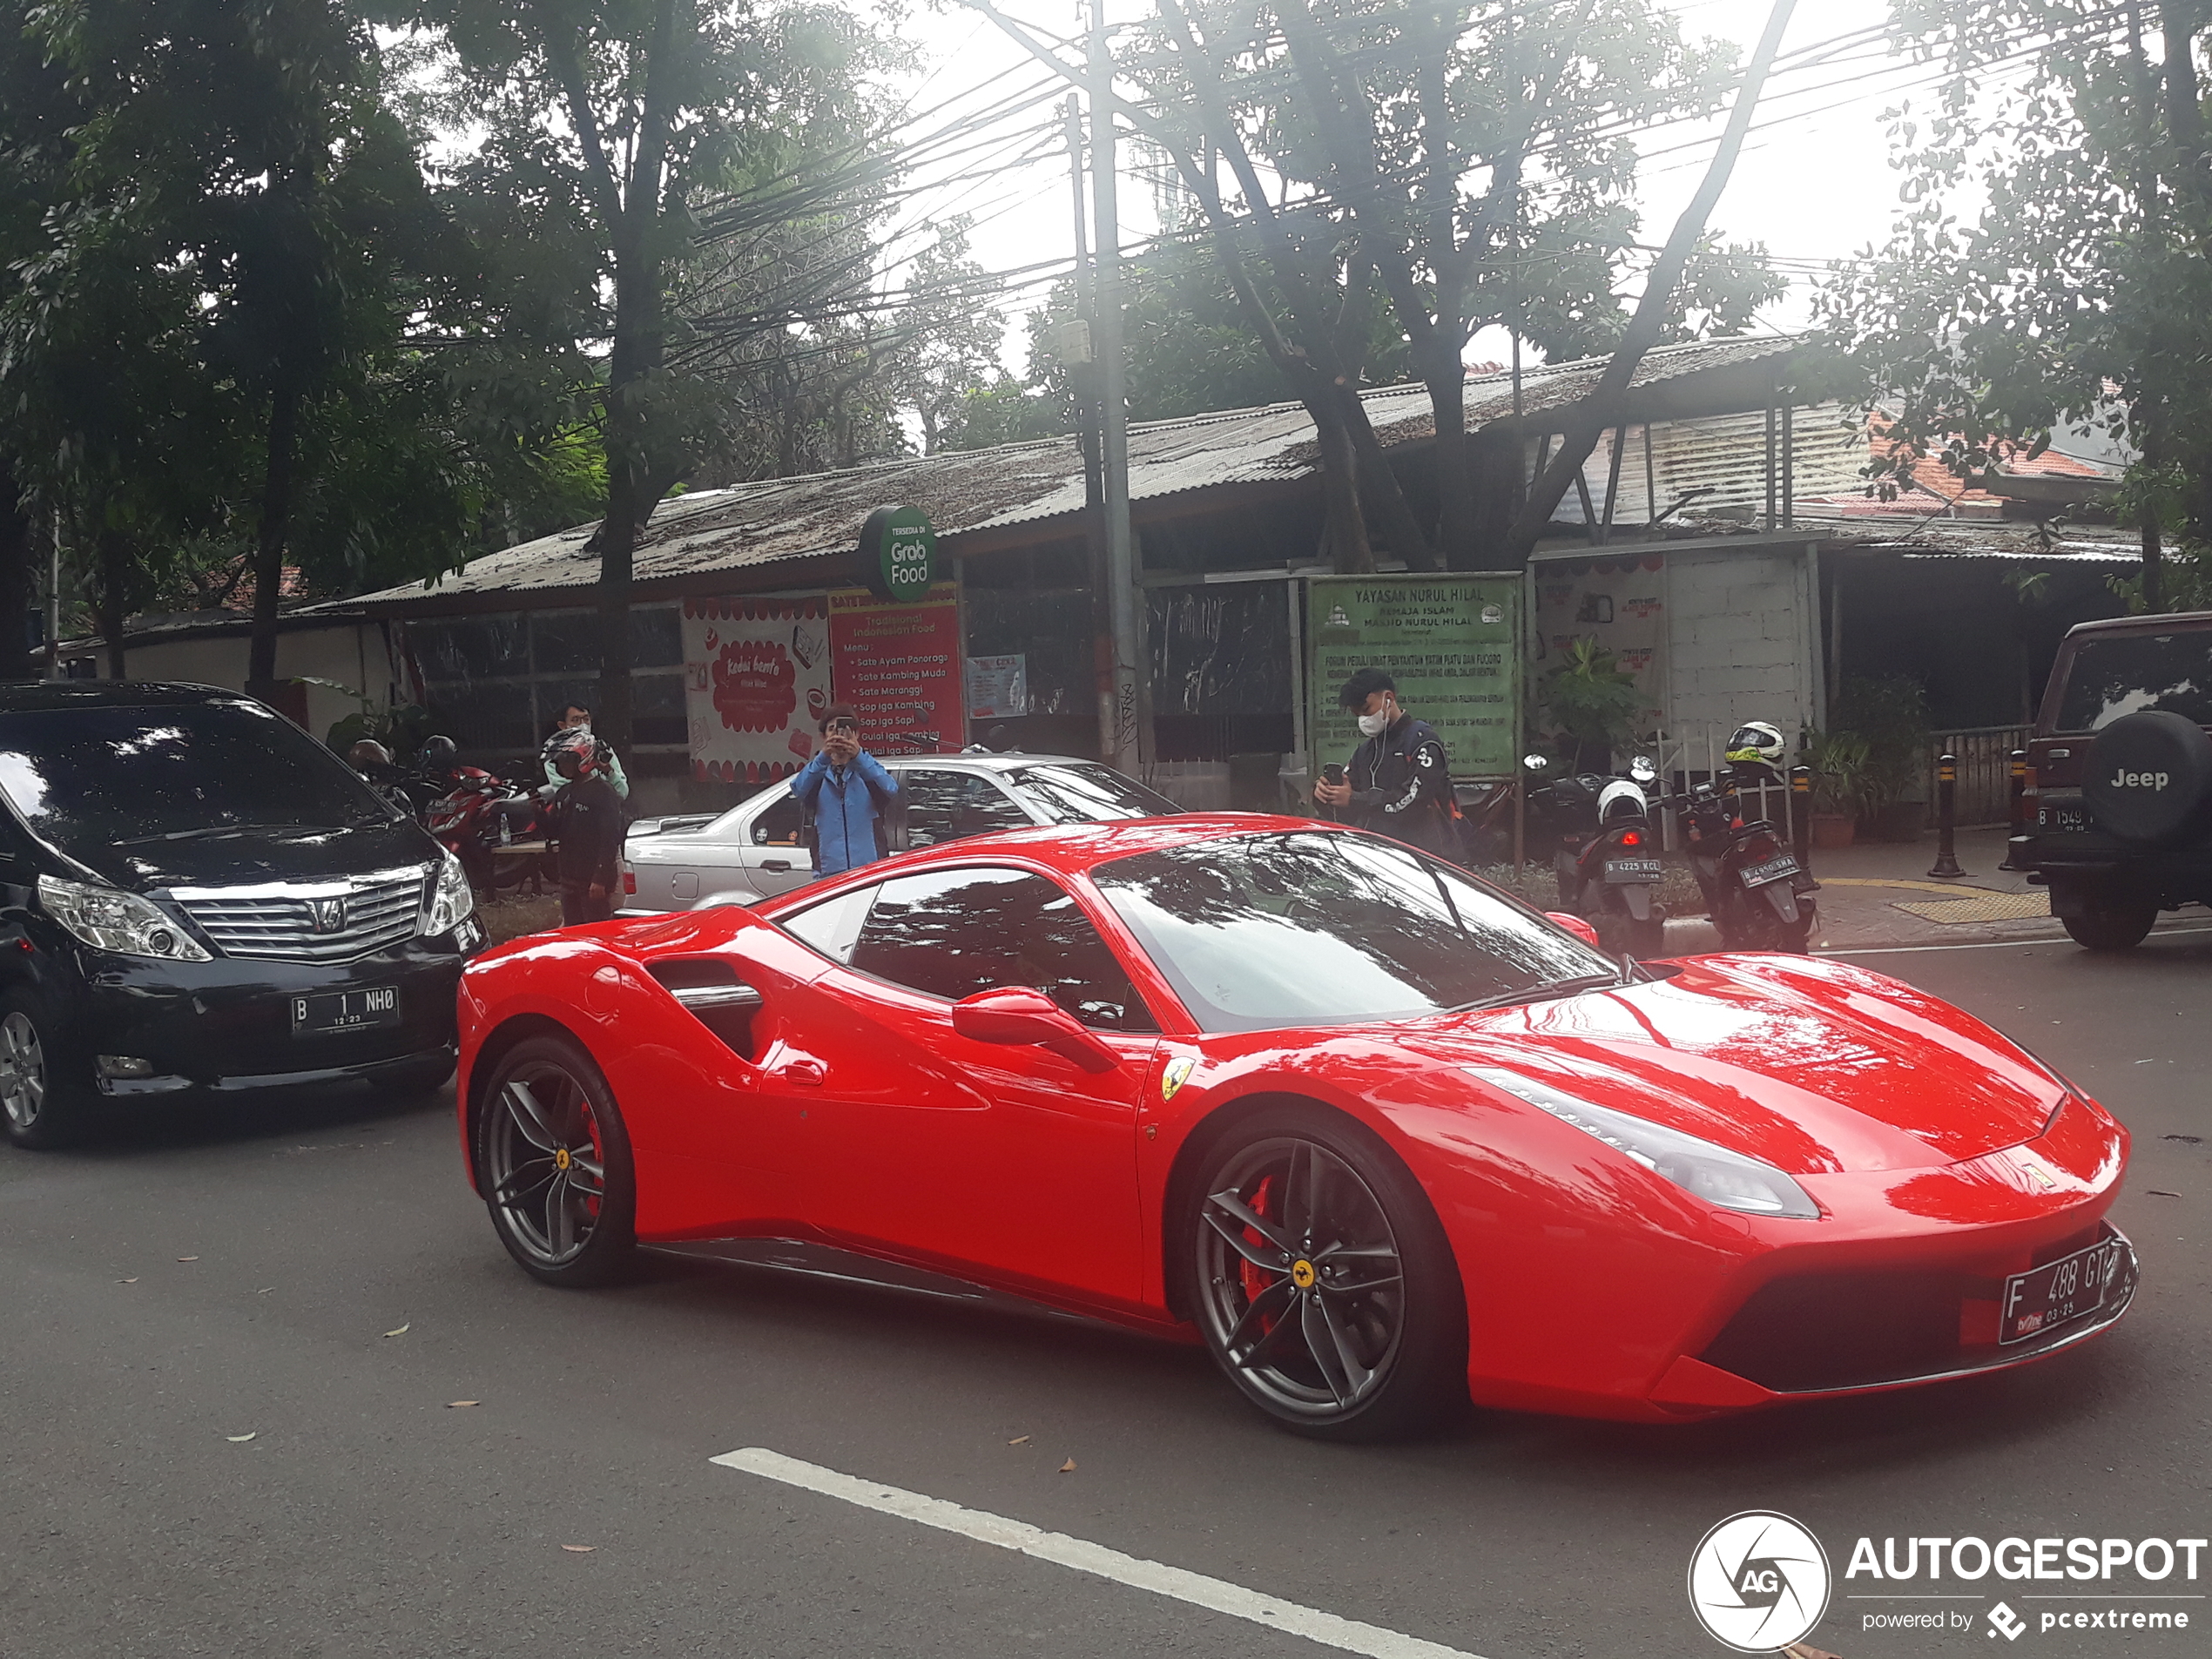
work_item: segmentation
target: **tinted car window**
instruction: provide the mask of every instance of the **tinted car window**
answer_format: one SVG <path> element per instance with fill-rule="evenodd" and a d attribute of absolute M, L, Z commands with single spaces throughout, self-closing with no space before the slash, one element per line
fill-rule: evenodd
<path fill-rule="evenodd" d="M 786 790 L 779 799 L 772 802 L 752 823 L 749 838 L 755 846 L 797 846 L 799 841 L 803 819 L 803 804 Z"/>
<path fill-rule="evenodd" d="M 964 780 L 954 814 L 955 835 L 964 837 L 999 830 L 1032 826 L 1033 821 L 1022 807 L 988 779 L 970 773 Z"/>
<path fill-rule="evenodd" d="M 896 773 L 901 791 L 907 797 L 907 818 L 908 846 L 915 848 L 941 844 L 956 838 L 955 818 L 968 774 L 944 769 L 907 767 Z"/>
<path fill-rule="evenodd" d="M 1294 833 L 1217 840 L 1111 860 L 1092 872 L 1097 886 L 1182 996 L 1190 1015 L 1207 1030 L 1247 1030 L 1420 1015 L 1522 996 L 1575 979 L 1612 981 L 1615 973 L 1602 955 L 1449 867 L 1365 834 Z"/>
<path fill-rule="evenodd" d="M 182 706 L 106 706 L 21 711 L 0 718 L 0 788 L 36 833 L 63 847 L 111 845 L 250 826 L 344 826 L 387 821 L 391 813 L 359 777 L 325 748 L 259 704 L 238 702 Z"/>
<path fill-rule="evenodd" d="M 1094 1028 L 1136 1031 L 1157 1028 L 1111 951 L 1070 894 L 1047 879 L 1011 869 L 971 868 L 921 873 L 882 882 L 848 961 L 853 968 L 928 995 L 954 1000 L 1007 985 L 1042 989 L 1062 1009 Z"/>
<path fill-rule="evenodd" d="M 850 891 L 779 919 L 782 928 L 815 950 L 838 962 L 849 963 L 859 933 L 879 888 L 873 886 Z"/>
<path fill-rule="evenodd" d="M 2212 629 L 2165 635 L 2128 634 L 2087 639 L 2078 645 L 2068 668 L 2056 729 L 2067 732 L 2096 731 L 2128 714 L 2148 710 L 2171 711 L 2198 725 L 2212 726 Z"/>
<path fill-rule="evenodd" d="M 1106 765 L 1087 763 L 1033 765 L 1011 771 L 1007 779 L 1016 794 L 1054 822 L 1092 821 L 1176 814 L 1181 810 L 1176 804 Z"/>

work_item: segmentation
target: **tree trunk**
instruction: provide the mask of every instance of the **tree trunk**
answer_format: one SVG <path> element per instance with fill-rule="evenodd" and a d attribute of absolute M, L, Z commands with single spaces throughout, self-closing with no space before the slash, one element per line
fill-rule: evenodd
<path fill-rule="evenodd" d="M 126 626 L 132 570 L 132 550 L 125 538 L 115 529 L 101 530 L 96 549 L 98 565 L 97 617 L 99 631 L 106 648 L 109 678 L 118 680 L 127 678 L 127 661 L 124 638 Z"/>
<path fill-rule="evenodd" d="M 1350 435 L 1340 427 L 1318 421 L 1320 435 L 1322 486 L 1330 553 L 1338 574 L 1366 574 L 1374 571 L 1375 563 L 1359 502 L 1358 459 Z"/>
<path fill-rule="evenodd" d="M 246 688 L 248 693 L 267 700 L 275 683 L 278 630 L 285 554 L 293 491 L 300 395 L 296 388 L 281 385 L 273 393 L 267 431 L 264 488 L 253 569 L 255 584 Z"/>
<path fill-rule="evenodd" d="M 12 468 L 0 461 L 0 681 L 35 678 L 29 646 L 31 597 L 35 590 L 35 567 L 40 549 L 35 520 Z"/>

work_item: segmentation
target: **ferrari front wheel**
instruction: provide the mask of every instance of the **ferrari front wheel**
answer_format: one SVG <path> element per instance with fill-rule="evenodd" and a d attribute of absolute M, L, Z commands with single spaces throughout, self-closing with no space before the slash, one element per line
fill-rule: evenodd
<path fill-rule="evenodd" d="M 1409 1171 L 1369 1130 L 1317 1108 L 1271 1113 L 1243 1127 L 1206 1158 L 1186 1237 L 1191 1307 L 1211 1352 L 1240 1392 L 1281 1426 L 1315 1438 L 1373 1441 L 1427 1430 L 1467 1400 L 1465 1300 L 1449 1245 L 1430 1205 Z"/>
<path fill-rule="evenodd" d="M 478 1164 L 491 1220 L 502 1242 L 520 1266 L 543 1283 L 564 1286 L 605 1285 L 623 1273 L 634 1254 L 635 1170 L 626 1132 L 606 1079 L 581 1046 L 567 1037 L 548 1035 L 525 1040 L 505 1055 L 488 1084 L 478 1119 Z"/>

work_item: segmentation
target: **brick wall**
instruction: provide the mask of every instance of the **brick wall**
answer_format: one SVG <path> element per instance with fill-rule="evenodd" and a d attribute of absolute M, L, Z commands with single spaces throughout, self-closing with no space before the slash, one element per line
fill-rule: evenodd
<path fill-rule="evenodd" d="M 1818 631 L 1804 553 L 1795 548 L 1738 553 L 1724 550 L 1671 552 L 1668 557 L 1669 736 L 1699 747 L 1709 727 L 1720 738 L 1746 719 L 1770 720 L 1794 741 L 1798 727 L 1818 718 Z"/>

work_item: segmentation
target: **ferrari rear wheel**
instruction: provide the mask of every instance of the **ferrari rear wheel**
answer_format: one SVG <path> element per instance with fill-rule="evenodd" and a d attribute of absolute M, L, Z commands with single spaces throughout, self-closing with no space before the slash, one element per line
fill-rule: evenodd
<path fill-rule="evenodd" d="M 1447 1240 L 1413 1176 L 1369 1131 L 1324 1109 L 1274 1112 L 1246 1126 L 1207 1159 L 1185 1241 L 1193 1277 L 1190 1303 L 1214 1359 L 1246 1398 L 1285 1427 L 1313 1437 L 1361 1441 L 1402 1437 L 1428 1429 L 1466 1400 L 1466 1305 Z"/>
<path fill-rule="evenodd" d="M 634 1253 L 635 1170 L 626 1131 L 604 1075 L 580 1046 L 564 1036 L 528 1038 L 507 1054 L 489 1083 L 479 1118 L 478 1153 L 486 1199 L 496 1232 L 519 1265 L 543 1283 L 563 1286 L 590 1286 L 611 1282 L 627 1270 Z"/>

